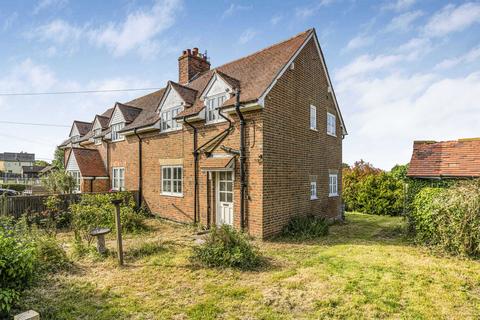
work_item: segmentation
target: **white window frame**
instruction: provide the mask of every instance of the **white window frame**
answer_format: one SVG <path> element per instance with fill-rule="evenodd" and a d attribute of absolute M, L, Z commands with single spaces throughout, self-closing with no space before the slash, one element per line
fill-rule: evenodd
<path fill-rule="evenodd" d="M 168 132 L 180 130 L 183 126 L 179 123 L 178 123 L 176 119 L 174 119 L 182 110 L 182 106 L 176 106 L 161 111 L 160 114 L 160 128 L 161 132 Z"/>
<path fill-rule="evenodd" d="M 332 136 L 336 137 L 336 117 L 334 114 L 327 112 L 327 134 Z"/>
<path fill-rule="evenodd" d="M 338 196 L 338 174 L 329 174 L 329 197 L 333 197 Z"/>
<path fill-rule="evenodd" d="M 161 195 L 181 197 L 183 196 L 183 190 L 184 186 L 183 179 L 183 166 L 161 166 Z M 178 178 L 178 170 L 180 170 L 179 176 Z M 177 176 L 175 178 L 175 172 L 177 172 Z M 168 177 L 167 173 L 168 171 Z"/>
<path fill-rule="evenodd" d="M 317 182 L 315 181 L 311 181 L 310 184 L 310 198 L 311 200 L 315 200 L 318 199 L 317 194 Z"/>
<path fill-rule="evenodd" d="M 318 131 L 317 128 L 317 110 L 316 106 L 312 105 L 310 105 L 310 128 L 311 130 Z"/>
<path fill-rule="evenodd" d="M 98 128 L 93 131 L 93 135 L 94 137 L 100 134 L 102 130 L 101 128 Z M 102 138 L 94 138 L 94 141 L 95 145 L 100 145 L 102 142 Z"/>
<path fill-rule="evenodd" d="M 113 167 L 112 170 L 112 190 L 118 191 L 122 191 L 125 190 L 125 168 L 123 167 Z"/>
<path fill-rule="evenodd" d="M 219 94 L 208 97 L 205 98 L 205 116 L 206 124 L 209 124 L 221 122 L 225 121 L 225 119 L 224 118 L 220 116 L 220 112 L 218 108 L 223 105 L 223 104 L 227 99 L 227 95 L 223 94 Z"/>
<path fill-rule="evenodd" d="M 72 191 L 74 193 L 80 193 L 81 189 L 80 187 L 81 183 L 81 175 L 80 171 L 76 170 L 68 171 L 68 173 L 73 177 L 75 181 L 75 185 Z"/>
<path fill-rule="evenodd" d="M 125 139 L 124 135 L 118 132 L 118 131 L 122 130 L 125 126 L 125 123 L 123 122 L 119 122 L 121 123 L 112 124 L 111 127 L 111 141 L 113 142 L 122 141 Z"/>

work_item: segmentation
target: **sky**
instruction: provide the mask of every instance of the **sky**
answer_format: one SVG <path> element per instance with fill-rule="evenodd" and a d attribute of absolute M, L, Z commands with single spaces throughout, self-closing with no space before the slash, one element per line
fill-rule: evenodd
<path fill-rule="evenodd" d="M 139 91 L 54 95 L 10 95 L 21 93 L 30 93 L 163 87 L 168 80 L 178 80 L 177 58 L 185 48 L 199 47 L 201 52 L 207 51 L 213 68 L 283 40 L 312 27 L 316 29 L 348 132 L 344 140 L 343 161 L 350 164 L 361 159 L 387 170 L 396 164 L 409 163 L 414 140 L 450 140 L 480 136 L 480 1 L 394 0 L 375 1 L 361 0 L 275 0 L 255 1 L 119 0 L 113 1 L 25 0 L 0 2 L 0 129 L 0 152 L 34 152 L 37 159 L 51 160 L 56 146 L 67 138 L 73 120 L 90 121 L 118 101 L 125 102 L 152 91 Z M 7 122 L 50 124 L 59 126 L 34 126 L 4 123 Z"/>

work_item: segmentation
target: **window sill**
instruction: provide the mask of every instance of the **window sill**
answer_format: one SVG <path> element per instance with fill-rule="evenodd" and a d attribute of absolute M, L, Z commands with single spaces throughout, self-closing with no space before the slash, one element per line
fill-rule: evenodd
<path fill-rule="evenodd" d="M 318 200 L 318 198 L 316 195 L 315 197 L 311 197 L 310 200 Z"/>
<path fill-rule="evenodd" d="M 310 126 L 310 130 L 313 131 L 318 132 L 318 129 L 314 128 L 311 128 Z"/>
<path fill-rule="evenodd" d="M 171 197 L 182 198 L 184 197 L 183 192 L 182 194 L 166 193 L 162 193 L 164 192 L 160 193 L 163 196 Z"/>
<path fill-rule="evenodd" d="M 334 137 L 338 137 L 336 136 L 338 135 L 334 134 L 327 132 L 327 135 Z"/>
<path fill-rule="evenodd" d="M 340 195 L 336 194 L 329 194 L 329 197 L 337 197 Z"/>

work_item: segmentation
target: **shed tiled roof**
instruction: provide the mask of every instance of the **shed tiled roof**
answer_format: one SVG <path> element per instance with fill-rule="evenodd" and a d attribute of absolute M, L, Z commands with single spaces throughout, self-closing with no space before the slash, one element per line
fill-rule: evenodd
<path fill-rule="evenodd" d="M 208 171 L 213 170 L 224 169 L 230 165 L 234 158 L 233 156 L 228 156 L 224 157 L 211 157 L 207 158 L 200 163 L 201 170 Z"/>
<path fill-rule="evenodd" d="M 108 126 L 109 121 L 109 117 L 100 115 L 96 115 L 97 120 L 98 119 L 100 124 L 103 129 L 107 128 Z"/>
<path fill-rule="evenodd" d="M 414 141 L 413 152 L 408 172 L 408 176 L 412 177 L 427 178 L 454 177 L 480 177 L 480 139 L 462 139 L 455 141 L 445 141 L 441 142 L 429 141 Z"/>
<path fill-rule="evenodd" d="M 142 109 L 137 107 L 117 102 L 116 105 L 122 114 L 126 122 L 126 123 L 130 123 L 139 115 L 142 110 Z"/>
<path fill-rule="evenodd" d="M 108 176 L 107 172 L 104 165 L 103 161 L 98 150 L 94 149 L 76 148 L 72 148 L 72 153 L 70 153 L 70 157 L 74 155 L 78 165 L 82 177 L 104 177 Z"/>

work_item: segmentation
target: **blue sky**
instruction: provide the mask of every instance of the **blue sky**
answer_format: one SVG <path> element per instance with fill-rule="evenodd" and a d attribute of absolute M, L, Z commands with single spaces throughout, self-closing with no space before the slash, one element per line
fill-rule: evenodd
<path fill-rule="evenodd" d="M 358 0 L 274 1 L 249 2 L 224 0 L 214 1 L 148 0 L 98 1 L 40 0 L 36 1 L 2 1 L 0 7 L 0 120 L 70 125 L 74 119 L 89 121 L 117 101 L 125 102 L 145 93 L 135 92 L 42 96 L 6 96 L 1 94 L 8 93 L 163 87 L 168 79 L 177 80 L 177 58 L 183 49 L 195 47 L 208 51 L 213 66 L 217 66 L 292 36 L 311 27 L 316 28 L 349 133 L 344 142 L 344 160 L 347 164 L 363 158 L 384 169 L 409 161 L 413 139 L 443 140 L 479 136 L 480 106 L 480 2 L 457 1 L 409 0 L 362 1 Z M 51 158 L 56 145 L 68 136 L 69 128 L 15 125 L 0 123 L 0 151 L 22 151 L 35 152 L 38 158 Z"/>

